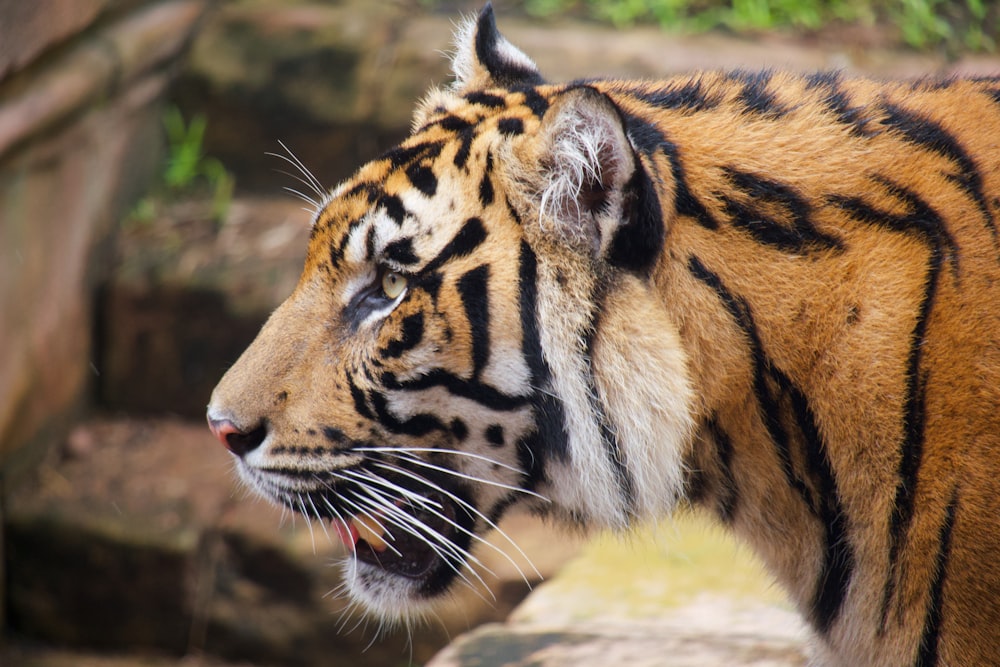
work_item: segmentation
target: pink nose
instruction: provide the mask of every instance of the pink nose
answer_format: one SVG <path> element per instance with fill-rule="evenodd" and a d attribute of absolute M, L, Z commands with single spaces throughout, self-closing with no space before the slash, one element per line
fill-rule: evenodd
<path fill-rule="evenodd" d="M 215 437 L 232 453 L 242 457 L 259 446 L 265 440 L 267 433 L 266 426 L 262 425 L 254 429 L 245 432 L 240 430 L 229 419 L 214 419 L 209 416 L 208 421 L 209 428 Z"/>

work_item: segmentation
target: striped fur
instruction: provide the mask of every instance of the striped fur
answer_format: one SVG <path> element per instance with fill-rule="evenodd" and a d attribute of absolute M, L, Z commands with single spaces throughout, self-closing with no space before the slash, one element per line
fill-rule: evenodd
<path fill-rule="evenodd" d="M 498 34 L 489 8 L 460 30 L 454 87 L 432 92 L 417 111 L 413 135 L 325 196 L 316 217 L 302 281 L 215 390 L 208 416 L 239 431 L 231 445 L 244 478 L 275 501 L 334 525 L 356 551 L 347 562 L 351 594 L 382 616 L 415 613 L 459 583 L 481 588 L 480 539 L 516 504 L 576 524 L 624 529 L 687 503 L 707 509 L 754 548 L 814 628 L 816 665 L 963 665 L 1000 663 L 1000 129 L 1000 78 L 880 83 L 830 73 L 802 76 L 776 72 L 705 73 L 653 82 L 610 81 L 546 84 L 530 59 Z"/>

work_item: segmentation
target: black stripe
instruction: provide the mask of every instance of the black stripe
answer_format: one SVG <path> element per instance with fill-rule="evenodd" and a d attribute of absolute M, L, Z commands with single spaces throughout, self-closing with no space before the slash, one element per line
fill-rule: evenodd
<path fill-rule="evenodd" d="M 411 184 L 427 197 L 433 197 L 437 189 L 437 179 L 430 167 L 415 163 L 407 167 L 405 171 L 407 177 Z"/>
<path fill-rule="evenodd" d="M 549 371 L 543 357 L 537 321 L 536 303 L 537 297 L 537 260 L 532 248 L 522 240 L 519 255 L 519 280 L 518 289 L 520 304 L 520 315 L 522 331 L 522 353 L 530 371 L 530 383 L 533 390 L 539 390 L 549 378 Z"/>
<path fill-rule="evenodd" d="M 333 266 L 338 265 L 343 256 L 347 246 L 351 239 L 354 231 L 360 226 L 363 218 L 359 218 L 348 223 L 347 228 L 342 235 L 338 244 L 335 247 L 331 242 L 330 253 L 330 261 Z M 316 227 L 313 227 L 313 233 L 316 233 Z"/>
<path fill-rule="evenodd" d="M 458 418 L 454 418 L 449 424 L 449 428 L 453 436 L 460 441 L 464 441 L 468 435 L 468 428 L 464 421 Z"/>
<path fill-rule="evenodd" d="M 436 125 L 447 131 L 459 133 L 474 129 L 474 124 L 457 116 L 449 115 L 429 124 L 427 127 Z"/>
<path fill-rule="evenodd" d="M 748 340 L 750 355 L 754 365 L 754 389 L 762 418 L 774 445 L 788 484 L 797 491 L 807 507 L 820 521 L 824 530 L 824 555 L 815 590 L 810 621 L 821 634 L 828 632 L 842 608 L 854 570 L 854 553 L 848 537 L 847 518 L 842 506 L 836 481 L 825 442 L 807 397 L 775 363 L 765 355 L 749 305 L 743 299 L 732 294 L 717 275 L 708 270 L 695 256 L 689 259 L 689 269 L 696 278 L 714 290 Z M 795 424 L 802 440 L 808 474 L 815 490 L 815 494 L 795 471 L 791 456 L 791 438 L 781 420 L 780 396 L 788 396 Z"/>
<path fill-rule="evenodd" d="M 716 485 L 716 510 L 722 522 L 728 524 L 732 523 L 739 505 L 739 492 L 737 483 L 734 475 L 732 462 L 734 451 L 731 439 L 718 422 L 717 418 L 713 416 L 706 424 L 707 431 L 713 442 L 718 466 L 719 478 Z"/>
<path fill-rule="evenodd" d="M 475 51 L 478 60 L 489 72 L 494 84 L 500 87 L 509 87 L 519 84 L 537 85 L 543 83 L 541 76 L 536 70 L 503 59 L 501 54 L 497 47 L 501 37 L 496 27 L 495 19 L 491 5 L 487 4 L 479 15 L 475 41 Z"/>
<path fill-rule="evenodd" d="M 819 496 L 818 504 L 819 516 L 825 531 L 824 555 L 817 582 L 812 607 L 812 621 L 819 633 L 826 633 L 837 619 L 844 602 L 854 569 L 854 552 L 849 540 L 847 520 L 825 442 L 805 394 L 782 373 L 774 368 L 775 374 L 782 389 L 791 399 L 794 417 L 803 439 L 807 469 Z"/>
<path fill-rule="evenodd" d="M 396 169 L 410 164 L 417 160 L 426 158 L 431 159 L 436 158 L 440 153 L 443 147 L 444 143 L 440 141 L 433 141 L 420 143 L 407 147 L 398 146 L 391 149 L 382 154 L 378 159 L 389 161 L 392 169 Z"/>
<path fill-rule="evenodd" d="M 994 238 L 994 244 L 998 242 L 998 231 L 983 191 L 982 175 L 977 165 L 954 136 L 933 120 L 889 103 L 885 103 L 886 117 L 882 123 L 900 132 L 907 141 L 946 158 L 956 165 L 958 173 L 945 175 L 949 179 L 956 183 L 975 203 Z"/>
<path fill-rule="evenodd" d="M 887 626 L 889 607 L 896 590 L 900 554 L 913 516 L 916 491 L 925 444 L 926 390 L 929 378 L 922 365 L 928 321 L 935 301 L 940 275 L 946 256 L 951 258 L 954 274 L 958 272 L 958 249 L 937 213 L 913 192 L 884 178 L 875 179 L 887 187 L 890 193 L 902 200 L 909 210 L 903 215 L 892 214 L 875 208 L 860 198 L 840 198 L 835 200 L 853 219 L 901 233 L 917 235 L 927 243 L 929 251 L 924 293 L 910 338 L 910 351 L 908 356 L 903 405 L 903 436 L 900 445 L 900 459 L 897 471 L 898 480 L 889 529 L 889 570 L 883 591 L 880 632 L 884 632 Z"/>
<path fill-rule="evenodd" d="M 505 136 L 516 136 L 524 133 L 524 128 L 523 121 L 518 118 L 503 118 L 498 123 L 498 131 Z"/>
<path fill-rule="evenodd" d="M 494 202 L 495 196 L 495 192 L 492 180 L 492 174 L 494 170 L 494 159 L 492 151 L 487 151 L 484 169 L 479 186 L 478 195 L 481 206 L 485 208 L 489 206 Z"/>
<path fill-rule="evenodd" d="M 423 267 L 422 272 L 429 273 L 437 270 L 444 264 L 453 259 L 471 254 L 480 244 L 486 240 L 487 234 L 482 222 L 479 218 L 474 217 L 467 220 L 461 229 L 436 257 Z"/>
<path fill-rule="evenodd" d="M 436 369 L 409 380 L 401 381 L 396 378 L 395 374 L 387 372 L 382 374 L 380 380 L 383 387 L 388 390 L 405 391 L 419 391 L 434 387 L 442 387 L 454 396 L 471 400 L 493 411 L 512 411 L 528 405 L 531 400 L 529 396 L 512 396 L 501 392 L 492 386 L 473 380 L 465 380 L 442 369 Z"/>
<path fill-rule="evenodd" d="M 626 89 L 627 93 L 645 103 L 660 109 L 690 112 L 697 112 L 712 109 L 719 105 L 721 99 L 717 96 L 710 97 L 702 85 L 701 79 L 694 79 L 650 90 L 638 89 Z"/>
<path fill-rule="evenodd" d="M 373 419 L 376 417 L 369 408 L 366 400 L 365 393 L 355 384 L 351 373 L 347 373 L 346 377 L 351 395 L 353 400 L 356 412 L 363 417 L 367 419 Z"/>
<path fill-rule="evenodd" d="M 722 196 L 726 211 L 731 217 L 732 224 L 748 233 L 760 243 L 770 245 L 786 252 L 804 253 L 810 250 L 839 250 L 843 248 L 842 240 L 815 228 L 812 221 L 812 207 L 806 199 L 787 184 L 726 166 L 723 170 L 732 186 L 745 194 L 750 203 L 745 203 L 728 196 Z M 760 202 L 776 205 L 785 209 L 791 221 L 790 226 L 773 219 L 754 205 Z"/>
<path fill-rule="evenodd" d="M 728 291 L 718 276 L 706 268 L 696 256 L 689 259 L 688 267 L 692 275 L 714 291 L 746 337 L 753 366 L 753 386 L 762 419 L 773 444 L 787 482 L 800 496 L 812 513 L 817 514 L 817 503 L 808 487 L 795 471 L 792 462 L 789 435 L 782 423 L 779 400 L 769 381 L 773 382 L 770 361 L 766 358 L 748 303 Z"/>
<path fill-rule="evenodd" d="M 502 96 L 484 92 L 472 92 L 464 95 L 465 99 L 472 104 L 480 105 L 490 108 L 499 108 L 505 106 L 506 100 Z"/>
<path fill-rule="evenodd" d="M 465 167 L 471 151 L 471 145 L 476 135 L 473 127 L 469 126 L 459 131 L 458 136 L 460 143 L 453 159 L 453 163 L 457 168 L 461 168 Z"/>
<path fill-rule="evenodd" d="M 408 213 L 400 198 L 394 195 L 388 195 L 384 194 L 379 197 L 377 205 L 385 209 L 386 214 L 399 225 L 402 225 Z"/>
<path fill-rule="evenodd" d="M 341 444 L 346 443 L 347 439 L 343 431 L 337 428 L 329 426 L 320 427 L 325 438 L 332 443 L 337 444 Z"/>
<path fill-rule="evenodd" d="M 638 150 L 651 158 L 661 150 L 669 162 L 674 185 L 674 210 L 677 214 L 691 217 L 704 227 L 716 230 L 718 223 L 705 207 L 690 191 L 677 145 L 669 141 L 659 129 L 644 119 L 629 113 L 619 110 L 629 137 Z"/>
<path fill-rule="evenodd" d="M 667 142 L 665 135 L 655 126 L 645 119 L 618 109 L 632 144 L 641 152 L 649 158 L 653 158 Z"/>
<path fill-rule="evenodd" d="M 431 414 L 423 413 L 401 420 L 390 412 L 386 396 L 379 392 L 369 392 L 369 397 L 379 423 L 385 428 L 392 433 L 418 437 L 434 431 L 450 432 L 448 428 L 438 417 Z"/>
<path fill-rule="evenodd" d="M 895 197 L 904 204 L 907 212 L 903 214 L 896 214 L 877 208 L 861 197 L 832 196 L 830 202 L 846 211 L 850 217 L 859 222 L 896 232 L 913 234 L 926 241 L 942 259 L 947 259 L 951 265 L 953 275 L 958 276 L 960 272 L 959 259 L 959 248 L 940 215 L 915 192 L 883 176 L 874 176 L 872 180 L 886 189 L 887 193 Z"/>
<path fill-rule="evenodd" d="M 543 117 L 549 107 L 549 103 L 547 99 L 542 96 L 536 89 L 528 87 L 518 87 L 514 89 L 524 94 L 524 105 L 539 119 Z"/>
<path fill-rule="evenodd" d="M 534 396 L 534 409 L 538 437 L 523 439 L 523 448 L 533 445 L 562 460 L 569 459 L 569 440 L 562 403 L 550 392 L 549 381 L 551 373 L 541 347 L 537 308 L 537 260 L 533 251 L 527 243 L 522 241 L 519 256 L 519 299 L 522 334 L 522 352 L 531 373 L 530 385 Z M 519 454 L 523 457 L 534 451 L 519 449 Z M 542 458 L 540 449 L 534 455 Z"/>
<path fill-rule="evenodd" d="M 777 101 L 775 92 L 768 88 L 773 74 L 769 71 L 751 72 L 742 71 L 730 74 L 728 78 L 744 84 L 737 98 L 748 112 L 774 118 L 779 118 L 787 114 L 788 110 Z"/>
<path fill-rule="evenodd" d="M 488 290 L 489 268 L 485 263 L 463 274 L 457 282 L 457 289 L 470 326 L 471 340 L 472 345 L 473 379 L 478 379 L 489 360 L 490 353 L 489 316 L 489 299 Z"/>
<path fill-rule="evenodd" d="M 502 425 L 496 424 L 488 426 L 484 433 L 486 440 L 491 446 L 498 447 L 504 446 L 505 442 L 505 433 Z"/>
<path fill-rule="evenodd" d="M 480 182 L 478 194 L 480 202 L 483 207 L 486 207 L 492 204 L 494 200 L 494 190 L 489 171 L 485 171 Z"/>
<path fill-rule="evenodd" d="M 400 338 L 393 340 L 381 350 L 382 355 L 389 358 L 397 358 L 414 347 L 422 340 L 424 332 L 424 320 L 422 311 L 419 311 L 404 318 L 401 325 L 401 333 Z"/>
<path fill-rule="evenodd" d="M 608 252 L 608 261 L 614 266 L 628 270 L 641 275 L 648 275 L 661 255 L 666 232 L 661 208 L 654 184 L 644 168 L 640 163 L 626 187 L 626 219 L 615 231 Z"/>
<path fill-rule="evenodd" d="M 871 110 L 863 106 L 852 106 L 850 98 L 841 87 L 842 79 L 841 73 L 837 71 L 814 73 L 806 78 L 806 89 L 818 89 L 826 93 L 821 102 L 826 105 L 835 116 L 839 123 L 849 126 L 853 135 L 861 137 L 873 136 L 876 132 L 867 126 L 871 118 Z"/>
<path fill-rule="evenodd" d="M 671 142 L 664 140 L 660 148 L 669 161 L 674 182 L 674 206 L 677 214 L 693 218 L 704 228 L 713 230 L 718 228 L 718 222 L 702 203 L 690 190 L 679 153 L 679 148 Z"/>
<path fill-rule="evenodd" d="M 420 260 L 413 248 L 413 241 L 411 237 L 405 237 L 393 241 L 387 244 L 383 250 L 382 255 L 384 258 L 402 265 L 410 265 L 415 264 Z M 374 225 L 371 230 L 374 232 Z"/>
<path fill-rule="evenodd" d="M 375 251 L 376 229 L 375 225 L 370 225 L 366 237 L 365 247 L 366 249 L 366 261 L 371 262 L 374 258 Z"/>
<path fill-rule="evenodd" d="M 600 315 L 603 309 L 603 301 L 611 286 L 601 283 L 593 296 L 595 306 L 584 337 L 586 344 L 586 353 L 583 360 L 586 365 L 587 394 L 594 419 L 598 426 L 603 447 L 614 474 L 624 506 L 629 516 L 635 516 L 635 483 L 629 470 L 616 432 L 600 400 L 592 360 L 594 356 L 594 346 L 600 330 Z"/>
<path fill-rule="evenodd" d="M 940 632 L 943 619 L 944 585 L 947 578 L 952 536 L 958 501 L 958 489 L 956 488 L 946 509 L 945 516 L 939 532 L 939 546 L 935 559 L 933 576 L 929 593 L 930 597 L 924 623 L 919 653 L 913 667 L 933 667 L 938 664 Z"/>
<path fill-rule="evenodd" d="M 422 273 L 418 276 L 414 277 L 414 286 L 421 288 L 429 295 L 436 308 L 441 285 L 443 281 L 443 276 L 439 273 Z"/>

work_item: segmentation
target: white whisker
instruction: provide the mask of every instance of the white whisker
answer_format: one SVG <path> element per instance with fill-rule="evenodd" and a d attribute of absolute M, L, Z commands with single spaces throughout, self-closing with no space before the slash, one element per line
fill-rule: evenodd
<path fill-rule="evenodd" d="M 326 197 L 322 184 L 312 173 L 294 154 L 280 139 L 278 143 L 283 148 L 287 155 L 279 153 L 269 152 L 265 153 L 266 155 L 280 159 L 295 167 L 301 173 L 305 180 L 300 179 L 305 184 L 311 188 L 321 199 Z"/>
<path fill-rule="evenodd" d="M 547 503 L 551 503 L 551 500 L 533 491 L 526 489 L 482 478 L 464 473 L 428 462 L 413 456 L 408 456 L 403 453 L 388 451 L 382 453 L 384 453 L 420 466 L 426 468 L 452 475 L 472 482 L 479 483 L 515 492 L 522 493 L 534 497 Z"/>
<path fill-rule="evenodd" d="M 394 505 L 391 511 L 387 513 L 386 519 L 422 541 L 438 555 L 472 590 L 477 592 L 473 584 L 453 562 L 453 559 L 459 559 L 465 562 L 474 563 L 493 576 L 498 576 L 468 551 L 459 547 L 440 533 Z M 470 567 L 468 570 L 496 602 L 495 597 L 489 587 L 475 569 Z M 374 497 L 377 492 L 372 489 L 363 489 L 373 495 L 373 499 L 366 502 L 374 502 L 381 505 L 387 499 Z M 361 502 L 367 501 L 362 496 L 354 496 Z"/>
<path fill-rule="evenodd" d="M 402 453 L 428 453 L 447 454 L 466 457 L 488 463 L 511 471 L 523 476 L 527 473 L 515 467 L 496 460 L 489 457 L 474 453 L 448 449 L 427 447 L 413 447 L 401 446 L 399 447 L 353 447 L 351 451 L 395 454 Z"/>
<path fill-rule="evenodd" d="M 316 555 L 316 549 L 315 536 L 312 527 L 312 523 L 306 507 L 302 499 L 302 495 L 297 493 L 296 498 L 302 514 L 306 518 L 305 522 L 309 531 L 312 545 L 313 554 Z"/>
<path fill-rule="evenodd" d="M 354 478 L 364 483 L 374 483 L 389 489 L 412 501 L 425 509 L 442 508 L 441 504 L 406 488 L 400 486 L 386 479 L 377 476 L 368 471 L 361 472 L 349 470 L 344 472 Z"/>
<path fill-rule="evenodd" d="M 326 527 L 326 522 L 320 513 L 313 500 L 311 495 L 307 497 L 307 498 L 317 520 L 320 524 L 329 544 L 333 545 L 333 541 Z"/>
<path fill-rule="evenodd" d="M 310 197 L 292 187 L 284 186 L 282 189 L 296 196 L 307 203 L 311 204 L 314 208 L 312 212 L 314 212 L 320 208 L 320 204 Z M 288 172 L 281 172 L 284 173 Z"/>
<path fill-rule="evenodd" d="M 474 515 L 480 517 L 490 528 L 494 530 L 510 544 L 527 563 L 538 578 L 544 578 L 527 555 L 514 540 L 493 521 L 479 510 L 463 499 L 418 475 L 404 468 L 385 463 L 378 463 L 377 465 L 389 471 L 404 475 L 444 495 Z M 491 543 L 483 541 L 502 555 L 512 564 L 528 586 L 532 585 L 525 574 L 511 556 L 497 546 Z"/>

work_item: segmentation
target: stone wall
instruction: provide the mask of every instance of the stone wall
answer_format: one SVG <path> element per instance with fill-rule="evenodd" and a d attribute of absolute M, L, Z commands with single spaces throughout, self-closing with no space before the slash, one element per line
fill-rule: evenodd
<path fill-rule="evenodd" d="M 120 0 L 0 0 L 0 313 L 0 482 L 41 459 L 45 445 L 63 432 L 79 406 L 95 369 L 90 361 L 92 288 L 107 266 L 105 253 L 119 214 L 144 187 L 159 158 L 161 102 L 176 63 L 206 7 L 206 0 L 147 2 Z"/>
<path fill-rule="evenodd" d="M 160 103 L 177 61 L 205 10 L 207 0 L 139 1 L 135 0 L 0 0 L 0 521 L 10 481 L 38 465 L 49 445 L 63 437 L 84 402 L 92 375 L 91 350 L 93 286 L 107 267 L 106 254 L 119 214 L 144 187 L 159 157 Z M 0 600 L 5 600 L 6 558 L 0 538 Z M 4 605 L 0 603 L 0 627 L 4 626 Z"/>

